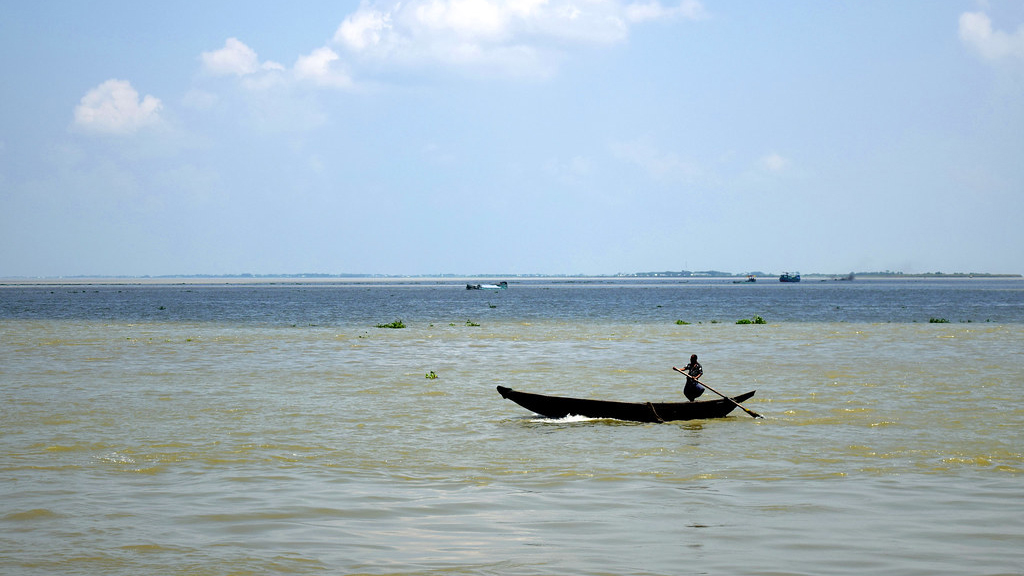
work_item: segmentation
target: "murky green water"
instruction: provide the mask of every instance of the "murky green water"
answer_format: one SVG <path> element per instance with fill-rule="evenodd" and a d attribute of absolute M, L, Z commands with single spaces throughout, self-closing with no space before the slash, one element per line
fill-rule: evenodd
<path fill-rule="evenodd" d="M 408 329 L 378 329 L 361 319 L 313 324 L 206 319 L 148 320 L 12 313 L 0 321 L 0 574 L 29 574 L 1018 574 L 1024 572 L 1024 426 L 1024 323 L 778 322 L 744 326 L 728 322 L 681 325 L 659 319 L 515 314 L 486 316 L 508 304 L 493 294 L 468 326 L 462 310 L 407 316 Z M 680 399 L 683 379 L 669 369 L 700 353 L 708 383 L 725 392 L 759 391 L 748 406 L 766 417 L 756 421 L 738 410 L 727 419 L 660 424 L 538 419 L 495 393 L 498 384 L 535 392 L 627 400 Z M 389 309 L 366 313 L 390 322 Z"/>

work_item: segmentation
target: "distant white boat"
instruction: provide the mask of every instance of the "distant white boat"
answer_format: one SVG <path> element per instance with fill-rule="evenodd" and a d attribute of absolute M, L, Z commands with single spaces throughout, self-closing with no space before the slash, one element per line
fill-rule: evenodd
<path fill-rule="evenodd" d="M 506 281 L 503 281 L 496 284 L 467 284 L 466 287 L 467 290 L 503 290 L 508 288 L 508 285 Z"/>
<path fill-rule="evenodd" d="M 467 284 L 466 287 L 467 290 L 508 290 L 509 284 L 508 282 L 500 282 L 497 284 Z"/>

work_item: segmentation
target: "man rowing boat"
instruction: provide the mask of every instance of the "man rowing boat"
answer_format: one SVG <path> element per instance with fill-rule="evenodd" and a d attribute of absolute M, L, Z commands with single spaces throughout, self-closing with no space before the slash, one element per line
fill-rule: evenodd
<path fill-rule="evenodd" d="M 690 362 L 682 370 L 672 367 L 676 370 L 688 374 L 686 383 L 684 387 L 683 393 L 691 402 L 703 394 L 705 389 L 695 378 L 701 377 L 703 373 L 702 367 L 697 359 L 697 355 L 693 354 L 690 358 Z"/>

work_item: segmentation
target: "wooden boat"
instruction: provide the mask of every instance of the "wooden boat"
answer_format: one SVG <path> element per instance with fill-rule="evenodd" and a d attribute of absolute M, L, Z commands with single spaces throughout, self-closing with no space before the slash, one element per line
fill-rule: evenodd
<path fill-rule="evenodd" d="M 553 396 L 522 392 L 498 385 L 497 390 L 503 398 L 510 400 L 529 410 L 547 418 L 558 419 L 572 415 L 593 418 L 604 418 L 640 422 L 661 422 L 679 420 L 687 420 L 725 417 L 736 408 L 735 404 L 723 398 L 691 402 L 621 402 Z M 754 396 L 756 391 L 751 391 L 732 398 L 736 402 L 742 402 Z"/>
<path fill-rule="evenodd" d="M 792 274 L 785 272 L 779 278 L 779 282 L 793 283 L 800 282 L 800 276 L 799 272 Z"/>

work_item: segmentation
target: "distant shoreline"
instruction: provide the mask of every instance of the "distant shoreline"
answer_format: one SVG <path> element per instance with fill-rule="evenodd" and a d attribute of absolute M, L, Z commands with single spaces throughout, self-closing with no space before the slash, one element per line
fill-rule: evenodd
<path fill-rule="evenodd" d="M 121 286 L 216 285 L 267 285 L 271 284 L 314 285 L 318 284 L 407 283 L 423 282 L 446 283 L 478 282 L 482 279 L 577 281 L 633 281 L 726 280 L 736 278 L 747 278 L 747 274 L 725 275 L 668 275 L 661 273 L 644 273 L 640 274 L 594 275 L 495 274 L 489 275 L 332 275 L 310 274 L 253 275 L 249 274 L 215 276 L 209 275 L 139 276 L 84 276 L 41 278 L 16 277 L 10 278 L 0 278 L 0 287 L 21 286 L 70 286 L 101 285 Z M 853 283 L 859 279 L 882 280 L 923 279 L 1015 279 L 1024 278 L 1022 274 L 972 273 L 933 273 L 913 274 L 891 273 L 859 273 L 854 275 Z M 848 275 L 810 273 L 801 275 L 805 280 L 822 281 L 848 281 Z M 776 274 L 757 274 L 756 278 L 768 281 L 778 280 Z"/>
<path fill-rule="evenodd" d="M 942 279 L 965 278 L 1022 278 L 1024 275 L 1018 274 L 978 273 L 944 273 L 898 274 L 868 273 L 859 274 L 855 274 L 855 278 L 885 279 L 889 278 L 893 279 L 908 278 L 938 278 Z M 816 278 L 830 278 L 843 275 L 807 274 L 803 277 Z"/>

